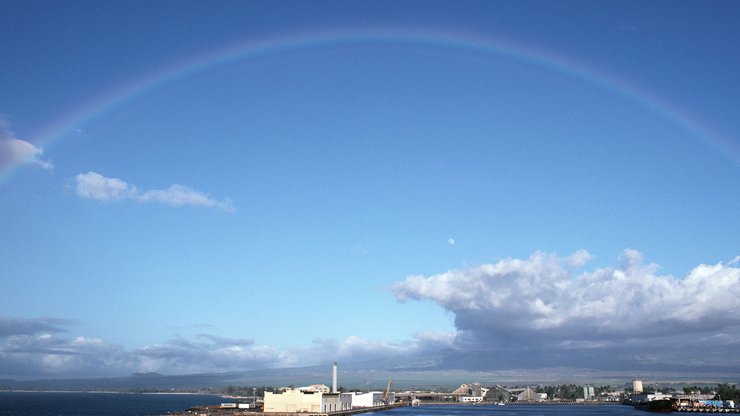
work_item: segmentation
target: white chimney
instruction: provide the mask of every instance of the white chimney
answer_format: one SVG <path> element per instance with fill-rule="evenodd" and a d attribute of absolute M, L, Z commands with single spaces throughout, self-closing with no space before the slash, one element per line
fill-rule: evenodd
<path fill-rule="evenodd" d="M 336 393 L 338 392 L 337 383 L 337 362 L 333 362 L 332 377 L 332 393 Z"/>

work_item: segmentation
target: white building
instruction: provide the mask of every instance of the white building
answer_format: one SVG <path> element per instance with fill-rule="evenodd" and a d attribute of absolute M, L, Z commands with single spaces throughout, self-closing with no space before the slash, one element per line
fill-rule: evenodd
<path fill-rule="evenodd" d="M 308 392 L 315 392 L 330 393 L 331 389 L 327 386 L 323 384 L 311 384 L 313 385 L 298 388 L 298 390 Z"/>
<path fill-rule="evenodd" d="M 585 385 L 587 386 L 583 386 L 583 396 L 584 400 L 591 400 L 595 398 L 595 391 L 593 386 Z"/>
<path fill-rule="evenodd" d="M 337 411 L 350 410 L 352 409 L 352 399 L 350 394 L 346 393 L 324 393 L 322 396 L 322 413 L 335 412 Z"/>
<path fill-rule="evenodd" d="M 483 397 L 481 396 L 460 396 L 459 401 L 462 403 L 482 403 L 483 401 Z"/>
<path fill-rule="evenodd" d="M 364 408 L 368 407 L 381 406 L 386 404 L 383 400 L 383 392 L 373 391 L 374 392 L 362 393 L 355 393 L 357 392 L 350 393 L 351 397 L 351 408 Z"/>
<path fill-rule="evenodd" d="M 633 393 L 636 394 L 642 394 L 644 390 L 643 389 L 643 384 L 642 380 L 636 379 L 632 382 L 633 389 Z"/>
<path fill-rule="evenodd" d="M 265 392 L 264 399 L 264 412 L 269 412 L 290 413 L 294 412 L 309 413 L 325 413 L 343 410 L 351 410 L 351 395 L 339 393 L 325 393 L 318 391 L 304 391 L 292 389 L 281 392 Z"/>

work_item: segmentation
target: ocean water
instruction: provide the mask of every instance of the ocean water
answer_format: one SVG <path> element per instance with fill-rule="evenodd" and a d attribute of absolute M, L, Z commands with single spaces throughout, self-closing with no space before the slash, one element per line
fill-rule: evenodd
<path fill-rule="evenodd" d="M 44 392 L 0 392 L 0 416 L 138 416 L 161 415 L 171 412 L 184 410 L 192 406 L 203 405 L 214 405 L 226 401 L 222 397 L 214 395 L 170 394 L 138 394 L 116 393 L 84 393 L 72 392 L 68 393 Z"/>
<path fill-rule="evenodd" d="M 192 406 L 205 405 L 216 405 L 227 400 L 215 395 L 158 394 L 92 393 L 48 393 L 26 392 L 0 392 L 0 416 L 141 416 L 164 415 L 169 412 L 182 411 Z M 415 407 L 406 407 L 380 412 L 371 412 L 364 415 L 373 416 L 640 416 L 644 413 L 629 406 L 619 405 L 507 405 L 503 406 L 491 405 L 426 405 Z"/>
<path fill-rule="evenodd" d="M 506 405 L 502 406 L 494 405 L 435 405 L 399 408 L 382 412 L 375 412 L 375 416 L 641 416 L 644 412 L 636 411 L 632 406 L 616 405 Z"/>

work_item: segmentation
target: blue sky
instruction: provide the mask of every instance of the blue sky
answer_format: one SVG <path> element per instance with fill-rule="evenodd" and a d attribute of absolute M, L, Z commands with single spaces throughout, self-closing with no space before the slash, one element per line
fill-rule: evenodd
<path fill-rule="evenodd" d="M 145 370 L 171 374 L 312 365 L 337 360 L 448 369 L 515 368 L 519 366 L 634 370 L 685 365 L 677 370 L 690 373 L 705 369 L 740 373 L 736 352 L 740 347 L 740 193 L 740 98 L 739 7 L 735 2 L 187 2 L 3 2 L 0 9 L 2 56 L 0 107 L 0 378 L 121 375 Z M 534 361 L 511 358 L 524 349 Z"/>

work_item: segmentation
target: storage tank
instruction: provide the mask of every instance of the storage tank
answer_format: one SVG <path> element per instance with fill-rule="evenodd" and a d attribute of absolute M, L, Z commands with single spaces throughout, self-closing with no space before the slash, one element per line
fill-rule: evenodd
<path fill-rule="evenodd" d="M 633 380 L 632 385 L 634 394 L 639 394 L 643 393 L 643 385 L 642 380 Z"/>

